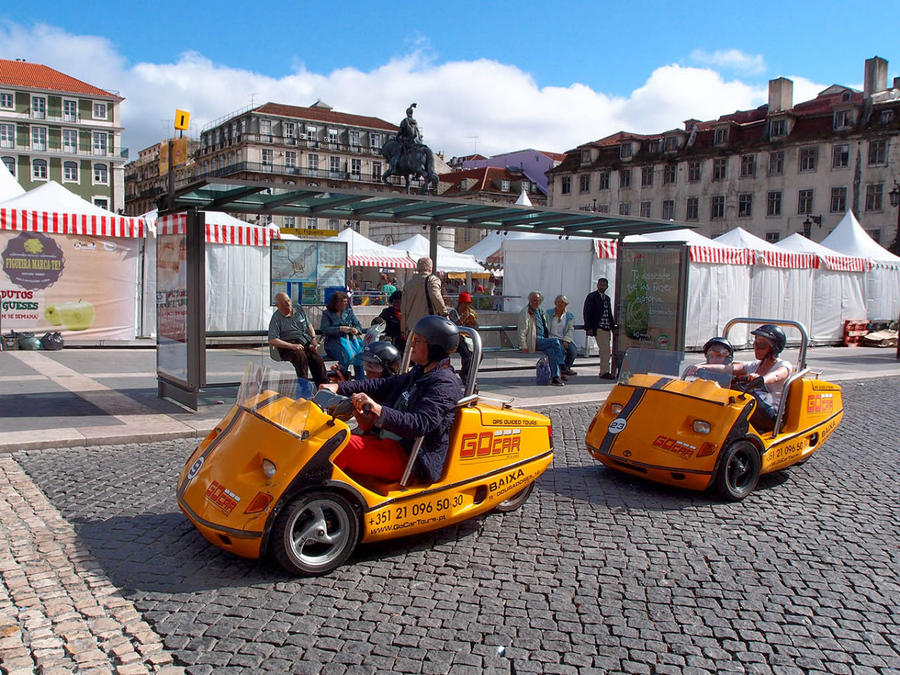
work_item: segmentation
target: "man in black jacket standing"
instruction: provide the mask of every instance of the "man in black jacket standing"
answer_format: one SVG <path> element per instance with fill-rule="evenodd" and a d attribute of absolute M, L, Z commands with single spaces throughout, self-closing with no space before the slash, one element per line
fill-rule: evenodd
<path fill-rule="evenodd" d="M 611 342 L 612 332 L 617 326 L 611 306 L 611 301 L 606 292 L 609 283 L 605 277 L 597 280 L 597 290 L 587 295 L 584 302 L 583 311 L 584 324 L 586 333 L 595 337 L 599 350 L 601 371 L 599 376 L 603 379 L 614 379 L 611 364 Z"/>

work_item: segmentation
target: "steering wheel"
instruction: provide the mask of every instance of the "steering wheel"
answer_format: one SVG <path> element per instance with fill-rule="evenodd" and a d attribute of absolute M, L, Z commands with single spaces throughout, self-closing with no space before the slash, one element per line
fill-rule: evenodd
<path fill-rule="evenodd" d="M 756 375 L 758 376 L 738 376 L 732 378 L 731 388 L 744 393 L 748 393 L 754 390 L 761 389 L 759 390 L 765 389 L 765 382 L 762 376 Z"/>

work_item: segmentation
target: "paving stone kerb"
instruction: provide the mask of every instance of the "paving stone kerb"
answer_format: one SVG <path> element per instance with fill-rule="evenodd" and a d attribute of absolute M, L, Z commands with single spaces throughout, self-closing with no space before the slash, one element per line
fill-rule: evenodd
<path fill-rule="evenodd" d="M 900 480 L 899 411 L 886 406 L 900 398 L 900 379 L 845 382 L 846 418 L 822 451 L 803 466 L 762 479 L 759 490 L 738 505 L 620 475 L 596 465 L 583 448 L 584 431 L 595 411 L 592 405 L 550 409 L 557 453 L 554 463 L 520 512 L 497 513 L 428 535 L 361 547 L 346 565 L 323 579 L 292 579 L 273 564 L 237 559 L 207 544 L 176 508 L 173 483 L 194 441 L 16 453 L 15 457 L 74 528 L 110 581 L 136 609 L 180 665 L 192 673 L 235 671 L 469 673 L 508 672 L 512 658 L 519 673 L 640 673 L 773 672 L 888 673 L 900 670 L 900 571 L 897 485 Z"/>

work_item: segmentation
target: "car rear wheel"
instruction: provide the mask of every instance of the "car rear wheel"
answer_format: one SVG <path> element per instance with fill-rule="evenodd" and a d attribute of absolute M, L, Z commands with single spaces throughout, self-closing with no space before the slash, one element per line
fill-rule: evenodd
<path fill-rule="evenodd" d="M 727 448 L 721 462 L 716 479 L 716 487 L 721 496 L 732 501 L 739 501 L 745 498 L 756 486 L 759 478 L 761 467 L 761 457 L 756 447 L 748 441 L 737 441 Z"/>
<path fill-rule="evenodd" d="M 360 538 L 360 524 L 355 509 L 348 499 L 336 493 L 320 491 L 302 494 L 288 505 L 279 515 L 272 533 L 273 554 L 280 564 L 290 573 L 315 576 L 326 574 L 343 564 L 355 548 Z"/>
<path fill-rule="evenodd" d="M 529 497 L 534 487 L 535 483 L 533 482 L 506 500 L 500 503 L 496 508 L 497 511 L 502 512 L 508 512 L 513 511 L 521 507 Z"/>

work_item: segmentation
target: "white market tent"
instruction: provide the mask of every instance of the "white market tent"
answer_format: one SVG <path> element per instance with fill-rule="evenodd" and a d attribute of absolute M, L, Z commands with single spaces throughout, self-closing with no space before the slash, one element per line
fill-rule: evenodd
<path fill-rule="evenodd" d="M 866 289 L 865 293 L 867 318 L 871 320 L 896 320 L 900 311 L 900 258 L 882 247 L 871 238 L 861 226 L 851 211 L 848 211 L 836 228 L 822 241 L 823 245 L 845 255 L 868 258 L 872 264 L 866 275 Z"/>
<path fill-rule="evenodd" d="M 813 292 L 816 257 L 810 253 L 779 248 L 739 227 L 713 239 L 717 242 L 753 252 L 755 263 L 750 270 L 750 287 L 749 316 L 791 320 L 801 322 L 808 330 L 812 330 L 814 311 Z M 797 336 L 788 331 L 788 337 L 791 341 Z"/>
<path fill-rule="evenodd" d="M 415 263 L 404 253 L 374 242 L 352 229 L 348 228 L 327 240 L 347 242 L 348 267 L 371 267 L 397 269 L 415 269 Z"/>
<path fill-rule="evenodd" d="M 24 189 L 11 174 L 4 163 L 0 161 L 0 202 L 13 198 L 25 193 Z"/>
<path fill-rule="evenodd" d="M 438 245 L 436 266 L 441 272 L 472 273 L 486 273 L 485 268 L 476 261 L 474 257 L 466 253 L 458 253 Z M 388 248 L 396 252 L 405 252 L 408 257 L 414 260 L 429 255 L 430 251 L 430 241 L 421 235 L 417 234 Z"/>
<path fill-rule="evenodd" d="M 805 296 L 812 309 L 810 322 L 806 324 L 813 342 L 833 342 L 843 338 L 843 321 L 865 319 L 866 315 L 864 296 L 864 271 L 868 265 L 866 259 L 844 256 L 799 234 L 795 233 L 777 243 L 779 249 L 813 257 L 815 264 L 812 273 L 813 282 L 810 295 Z"/>
<path fill-rule="evenodd" d="M 494 231 L 490 231 L 482 240 L 463 252 L 467 255 L 471 255 L 480 263 L 485 263 L 489 257 L 500 251 L 504 242 L 516 239 L 525 239 L 540 236 L 533 233 L 519 232 L 509 232 L 505 231 L 501 233 Z"/>

